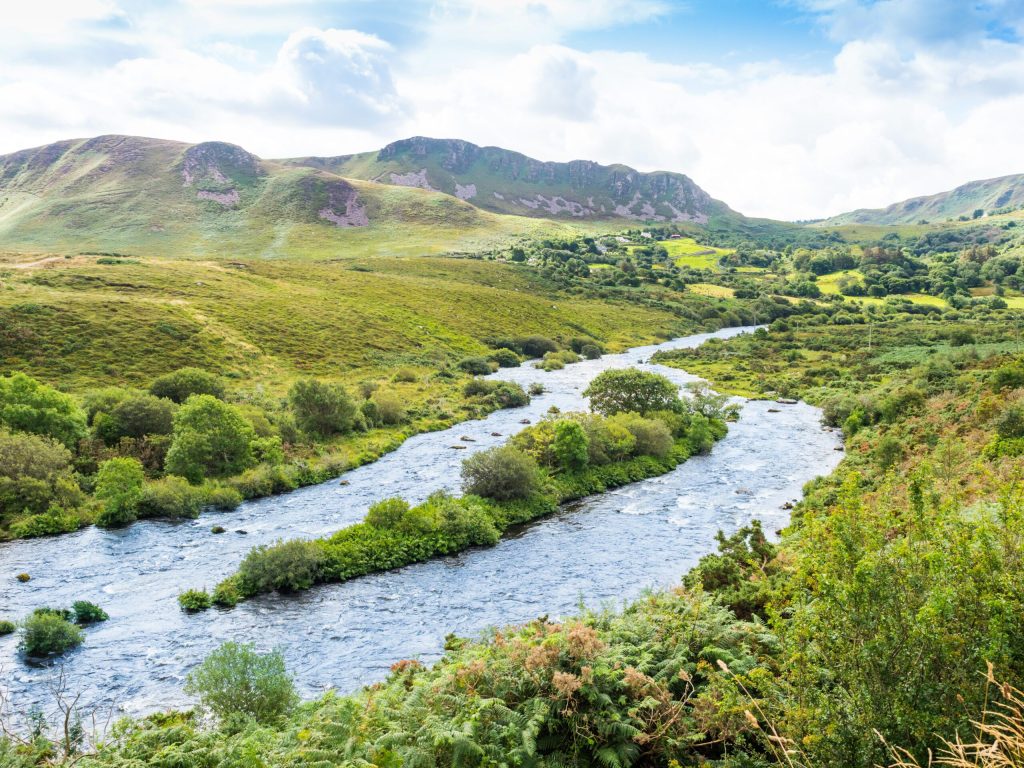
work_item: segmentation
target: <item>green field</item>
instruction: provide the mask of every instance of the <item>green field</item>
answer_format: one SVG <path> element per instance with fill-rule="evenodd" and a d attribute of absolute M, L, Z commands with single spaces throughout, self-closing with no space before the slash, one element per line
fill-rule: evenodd
<path fill-rule="evenodd" d="M 670 257 L 677 266 L 716 271 L 721 271 L 718 262 L 721 257 L 732 254 L 734 250 L 703 245 L 698 243 L 693 238 L 681 238 L 661 241 L 658 244 L 665 247 Z"/>

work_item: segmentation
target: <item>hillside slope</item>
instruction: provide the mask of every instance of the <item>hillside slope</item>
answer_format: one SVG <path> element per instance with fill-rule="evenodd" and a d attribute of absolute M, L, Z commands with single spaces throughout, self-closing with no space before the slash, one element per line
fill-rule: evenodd
<path fill-rule="evenodd" d="M 936 223 L 965 216 L 973 217 L 976 211 L 981 210 L 988 214 L 1024 207 L 1024 173 L 985 180 L 973 181 L 952 190 L 932 195 L 913 198 L 879 209 L 860 209 L 839 215 L 818 223 L 819 227 L 854 224 L 883 225 L 915 224 L 919 222 Z"/>
<path fill-rule="evenodd" d="M 627 221 L 707 223 L 713 216 L 736 215 L 727 205 L 712 198 L 684 174 L 665 172 L 642 173 L 624 165 L 604 166 L 592 161 L 578 160 L 566 163 L 542 162 L 499 147 L 481 147 L 462 140 L 416 137 L 392 143 L 376 152 L 330 157 L 308 157 L 280 161 L 293 166 L 315 168 L 344 176 L 400 186 L 441 191 L 489 211 L 519 215 L 577 219 L 622 219 Z"/>
<path fill-rule="evenodd" d="M 235 145 L 213 141 L 196 145 L 146 138 L 112 135 L 62 142 L 0 156 L 0 249 L 15 251 L 109 251 L 154 255 L 276 257 L 430 253 L 472 249 L 518 235 L 563 228 L 555 223 L 496 216 L 450 196 L 431 191 L 345 179 L 327 170 L 265 161 Z"/>

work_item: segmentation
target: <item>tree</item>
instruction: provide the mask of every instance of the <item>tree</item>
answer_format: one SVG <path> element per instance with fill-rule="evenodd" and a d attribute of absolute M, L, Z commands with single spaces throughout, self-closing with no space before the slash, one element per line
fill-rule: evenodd
<path fill-rule="evenodd" d="M 588 444 L 588 437 L 582 426 L 577 421 L 561 420 L 555 423 L 552 450 L 560 466 L 568 470 L 574 471 L 582 469 L 587 465 L 589 457 Z"/>
<path fill-rule="evenodd" d="M 295 707 L 298 701 L 293 682 L 287 672 L 283 656 L 279 650 L 264 654 L 257 653 L 251 644 L 227 642 L 215 650 L 196 668 L 188 675 L 184 690 L 189 695 L 197 695 L 202 704 L 222 720 L 235 716 L 250 718 L 262 723 L 273 722 Z"/>
<path fill-rule="evenodd" d="M 681 406 L 676 385 L 663 376 L 638 370 L 633 368 L 604 371 L 595 378 L 584 392 L 584 396 L 589 398 L 592 410 L 607 415 L 623 412 L 645 413 L 658 410 L 679 410 Z"/>
<path fill-rule="evenodd" d="M 97 519 L 97 524 L 103 527 L 114 527 L 127 524 L 136 519 L 136 509 L 141 498 L 145 479 L 143 467 L 140 462 L 132 458 L 115 458 L 105 461 L 100 465 L 96 480 L 95 497 L 103 503 L 103 509 Z"/>
<path fill-rule="evenodd" d="M 475 454 L 464 461 L 462 467 L 463 488 L 466 493 L 502 501 L 528 497 L 537 490 L 539 483 L 539 469 L 535 460 L 530 456 L 510 446 L 499 446 Z"/>
<path fill-rule="evenodd" d="M 13 430 L 48 436 L 73 449 L 79 440 L 86 436 L 86 419 L 84 413 L 70 396 L 43 384 L 22 373 L 14 373 L 9 376 L 0 378 L 0 426 L 6 426 Z"/>
<path fill-rule="evenodd" d="M 211 395 L 194 395 L 182 406 L 174 417 L 173 436 L 165 464 L 168 473 L 184 477 L 193 483 L 200 483 L 204 477 L 221 477 L 239 473 L 253 464 L 252 444 L 255 439 L 255 431 L 236 409 Z"/>
<path fill-rule="evenodd" d="M 81 503 L 82 495 L 72 473 L 70 452 L 57 441 L 42 436 L 22 433 L 10 433 L 0 429 L 0 516 L 25 512 L 42 513 L 53 503 L 63 507 L 74 507 Z"/>
<path fill-rule="evenodd" d="M 150 393 L 156 397 L 169 399 L 176 403 L 182 404 L 190 397 L 194 395 L 209 395 L 222 400 L 225 395 L 225 388 L 222 380 L 216 375 L 204 370 L 193 367 L 185 367 L 159 377 L 150 385 Z"/>
<path fill-rule="evenodd" d="M 324 437 L 344 433 L 352 429 L 357 407 L 345 389 L 341 385 L 325 383 L 314 379 L 298 380 L 289 391 L 289 401 L 299 427 L 307 433 Z"/>
<path fill-rule="evenodd" d="M 142 438 L 147 435 L 163 435 L 171 433 L 173 426 L 173 418 L 176 407 L 172 400 L 155 396 L 147 393 L 140 393 L 128 397 L 113 406 L 108 413 L 97 412 L 95 419 L 96 434 L 108 444 L 114 444 L 122 437 Z"/>

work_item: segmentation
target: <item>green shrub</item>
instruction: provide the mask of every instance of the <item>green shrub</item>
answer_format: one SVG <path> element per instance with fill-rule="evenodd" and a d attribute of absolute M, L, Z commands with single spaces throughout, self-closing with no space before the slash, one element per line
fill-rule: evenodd
<path fill-rule="evenodd" d="M 10 621 L 6 620 L 0 620 L 0 636 L 5 636 L 11 634 L 15 632 L 17 628 L 16 624 Z"/>
<path fill-rule="evenodd" d="M 237 716 L 254 720 L 261 723 L 272 723 L 291 711 L 299 701 L 293 683 L 287 672 L 282 654 L 278 651 L 263 654 L 257 653 L 252 645 L 227 642 L 214 651 L 195 669 L 188 675 L 184 689 L 187 694 L 198 696 L 201 704 L 223 721 Z"/>
<path fill-rule="evenodd" d="M 459 361 L 458 368 L 472 375 L 486 375 L 492 373 L 492 365 L 485 357 L 468 357 Z"/>
<path fill-rule="evenodd" d="M 524 355 L 531 358 L 538 358 L 543 356 L 549 352 L 554 352 L 558 350 L 558 344 L 551 339 L 541 336 L 532 336 L 516 340 L 514 349 L 517 349 Z"/>
<path fill-rule="evenodd" d="M 1024 387 L 1024 365 L 1018 362 L 1001 366 L 995 370 L 990 374 L 989 381 L 990 385 L 994 391 L 998 392 L 1008 389 L 1013 389 Z"/>
<path fill-rule="evenodd" d="M 534 382 L 529 385 L 528 390 L 528 394 L 532 396 L 537 396 L 542 395 L 545 391 L 545 387 L 543 383 L 539 382 Z"/>
<path fill-rule="evenodd" d="M 175 414 L 172 442 L 165 461 L 167 473 L 183 477 L 196 485 L 205 477 L 222 477 L 237 474 L 253 464 L 253 444 L 255 433 L 250 423 L 234 408 L 210 395 L 192 396 Z"/>
<path fill-rule="evenodd" d="M 521 363 L 521 359 L 513 350 L 506 348 L 499 348 L 490 354 L 489 360 L 495 363 L 500 367 L 505 368 L 509 368 L 518 367 Z"/>
<path fill-rule="evenodd" d="M 509 408 L 522 407 L 529 404 L 530 398 L 520 385 L 512 382 L 498 382 L 492 393 L 493 401 L 501 408 Z"/>
<path fill-rule="evenodd" d="M 271 545 L 263 545 L 253 548 L 243 560 L 239 568 L 239 576 L 246 592 L 261 593 L 273 591 L 292 592 L 307 589 L 319 580 L 325 560 L 323 548 L 318 542 L 297 540 L 280 540 Z"/>
<path fill-rule="evenodd" d="M 387 498 L 374 503 L 369 509 L 365 518 L 365 522 L 373 527 L 386 530 L 397 528 L 410 508 L 408 503 L 399 498 Z"/>
<path fill-rule="evenodd" d="M 212 594 L 212 601 L 215 605 L 228 608 L 233 607 L 239 603 L 243 596 L 239 584 L 239 577 L 236 575 L 226 579 L 218 584 L 215 588 Z"/>
<path fill-rule="evenodd" d="M 46 513 L 37 514 L 16 520 L 9 527 L 10 534 L 16 538 L 33 538 L 73 532 L 78 530 L 85 524 L 85 520 L 77 513 L 66 511 L 53 504 Z"/>
<path fill-rule="evenodd" d="M 1011 439 L 1024 437 L 1024 406 L 1018 404 L 1014 404 L 1004 409 L 996 419 L 996 431 L 999 437 L 1003 439 Z"/>
<path fill-rule="evenodd" d="M 393 375 L 392 380 L 397 383 L 413 383 L 418 380 L 418 376 L 415 370 L 408 368 L 398 368 Z"/>
<path fill-rule="evenodd" d="M 20 372 L 5 377 L 0 375 L 0 426 L 19 432 L 26 432 L 51 438 L 71 449 L 75 448 L 79 440 L 86 436 L 86 415 L 70 396 L 43 384 Z"/>
<path fill-rule="evenodd" d="M 37 657 L 59 655 L 81 644 L 84 639 L 84 632 L 59 612 L 46 609 L 37 609 L 22 624 L 23 633 L 20 646 L 27 655 Z"/>
<path fill-rule="evenodd" d="M 525 498 L 536 492 L 540 484 L 540 477 L 536 461 L 529 455 L 511 446 L 499 446 L 475 454 L 464 461 L 462 467 L 463 488 L 466 493 L 498 500 L 507 500 Z"/>
<path fill-rule="evenodd" d="M 309 434 L 324 437 L 345 433 L 353 429 L 358 408 L 343 386 L 336 384 L 330 384 L 314 379 L 297 380 L 289 392 L 289 402 L 299 428 Z"/>
<path fill-rule="evenodd" d="M 241 494 L 236 488 L 224 485 L 209 485 L 204 488 L 205 504 L 206 505 L 218 511 L 230 511 L 235 509 L 242 503 L 243 499 Z"/>
<path fill-rule="evenodd" d="M 376 408 L 379 423 L 386 425 L 397 425 L 406 420 L 406 409 L 402 397 L 395 392 L 380 390 L 373 395 L 372 402 Z"/>
<path fill-rule="evenodd" d="M 635 413 L 618 413 L 608 419 L 609 425 L 616 425 L 626 429 L 634 438 L 635 442 L 632 455 L 643 455 L 663 458 L 667 456 L 671 450 L 674 442 L 671 433 L 665 423 L 658 420 L 645 418 Z"/>
<path fill-rule="evenodd" d="M 602 351 L 600 347 L 594 344 L 586 344 L 581 348 L 580 353 L 585 359 L 590 360 L 599 359 L 602 355 Z"/>
<path fill-rule="evenodd" d="M 179 404 L 183 403 L 191 397 L 197 395 L 207 395 L 222 400 L 225 396 L 225 388 L 222 380 L 216 375 L 195 367 L 185 367 L 157 378 L 150 386 L 150 393 L 159 398 L 165 398 Z"/>
<path fill-rule="evenodd" d="M 87 601 L 75 601 L 72 607 L 75 623 L 79 625 L 86 625 L 106 621 L 110 618 L 105 611 L 95 604 Z"/>
<path fill-rule="evenodd" d="M 212 601 L 210 596 L 205 590 L 189 589 L 178 595 L 178 602 L 181 609 L 187 612 L 197 612 L 206 610 L 211 607 Z"/>
<path fill-rule="evenodd" d="M 142 465 L 138 460 L 131 458 L 114 458 L 101 463 L 96 480 L 95 497 L 103 503 L 103 508 L 96 520 L 97 525 L 104 527 L 116 527 L 125 525 L 135 520 L 138 505 L 142 497 L 145 478 Z"/>
<path fill-rule="evenodd" d="M 191 485 L 185 478 L 170 475 L 159 480 L 149 482 L 144 486 L 137 508 L 137 515 L 141 518 L 194 518 L 198 517 L 206 497 L 204 490 Z"/>

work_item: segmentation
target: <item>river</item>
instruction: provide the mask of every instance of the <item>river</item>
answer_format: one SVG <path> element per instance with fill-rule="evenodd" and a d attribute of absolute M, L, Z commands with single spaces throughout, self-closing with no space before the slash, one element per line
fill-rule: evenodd
<path fill-rule="evenodd" d="M 281 538 L 318 537 L 360 520 L 374 500 L 397 495 L 416 503 L 437 489 L 458 490 L 460 462 L 471 452 L 502 443 L 528 419 L 535 423 L 553 405 L 564 411 L 584 409 L 583 388 L 600 371 L 631 365 L 659 372 L 682 384 L 696 379 L 683 371 L 645 363 L 658 350 L 695 347 L 710 338 L 729 337 L 751 329 L 737 328 L 687 337 L 545 372 L 525 366 L 498 371 L 493 377 L 522 383 L 543 382 L 547 391 L 523 408 L 506 410 L 438 432 L 415 436 L 381 459 L 328 482 L 283 495 L 244 503 L 237 510 L 180 522 L 144 521 L 114 532 L 91 527 L 74 534 L 0 544 L 0 618 L 18 619 L 40 605 L 63 607 L 81 599 L 96 602 L 110 614 L 110 621 L 86 629 L 86 642 L 61 660 L 70 691 L 79 692 L 82 712 L 141 713 L 189 703 L 180 688 L 189 669 L 226 640 L 253 641 L 261 648 L 280 647 L 304 697 L 332 687 L 346 692 L 384 677 L 393 662 L 414 657 L 429 662 L 439 657 L 446 633 L 475 637 L 488 627 L 576 613 L 580 606 L 620 605 L 650 587 L 669 586 L 713 547 L 716 530 L 731 531 L 758 517 L 770 532 L 787 524 L 783 503 L 798 499 L 804 482 L 831 471 L 841 458 L 839 434 L 822 428 L 819 411 L 807 405 L 746 401 L 739 419 L 708 456 L 695 457 L 668 474 L 577 502 L 506 537 L 496 546 L 314 589 L 295 597 L 265 596 L 234 608 L 187 616 L 178 609 L 175 596 L 187 587 L 211 587 L 234 570 L 249 548 Z M 50 712 L 52 668 L 28 666 L 17 654 L 17 636 L 0 637 L 0 681 L 16 718 L 35 706 Z M 22 585 L 14 576 L 28 571 L 32 580 Z M 212 524 L 224 526 L 229 533 L 211 535 Z"/>

